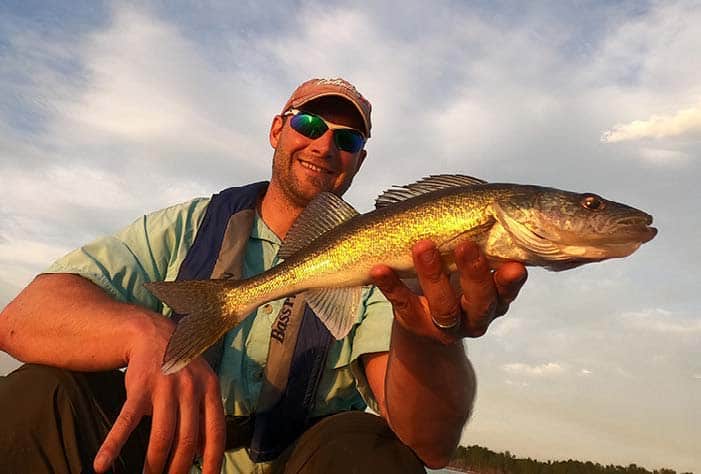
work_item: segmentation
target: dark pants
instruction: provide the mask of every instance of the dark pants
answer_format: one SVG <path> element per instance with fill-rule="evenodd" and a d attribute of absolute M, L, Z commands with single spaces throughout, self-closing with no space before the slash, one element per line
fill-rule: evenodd
<path fill-rule="evenodd" d="M 91 473 L 94 457 L 120 411 L 126 397 L 122 371 L 114 371 L 93 373 L 73 372 L 40 365 L 26 364 L 5 377 L 0 377 L 0 470 L 9 474 L 30 473 Z M 122 449 L 120 456 L 114 464 L 114 473 L 141 473 L 149 434 L 150 420 L 143 420 Z"/>
<path fill-rule="evenodd" d="M 123 374 L 119 371 L 92 373 L 73 372 L 45 366 L 27 364 L 5 377 L 0 377 L 0 470 L 4 473 L 92 473 L 92 462 L 96 453 L 125 401 Z M 305 473 L 424 473 L 425 469 L 413 452 L 398 440 L 382 418 L 362 412 L 347 412 L 325 418 L 304 433 L 296 443 L 283 453 L 276 465 L 276 472 L 288 474 Z M 114 473 L 141 473 L 148 440 L 150 420 L 145 418 L 130 438 L 114 466 Z"/>
<path fill-rule="evenodd" d="M 275 474 L 314 474 L 318 473 L 369 474 L 417 474 L 426 472 L 422 463 L 410 449 L 400 441 L 381 417 L 363 412 L 345 412 L 324 418 L 303 434 L 298 441 L 282 454 L 276 466 Z"/>

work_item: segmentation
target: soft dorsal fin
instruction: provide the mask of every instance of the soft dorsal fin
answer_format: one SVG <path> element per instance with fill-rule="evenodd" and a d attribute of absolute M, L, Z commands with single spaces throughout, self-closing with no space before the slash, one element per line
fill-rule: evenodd
<path fill-rule="evenodd" d="M 359 214 L 353 207 L 335 194 L 327 192 L 322 192 L 311 201 L 300 215 L 287 233 L 278 253 L 278 257 L 282 259 L 288 258 L 299 250 L 307 245 L 324 233 Z"/>
<path fill-rule="evenodd" d="M 434 191 L 446 188 L 479 185 L 486 184 L 486 181 L 473 177 L 461 175 L 442 174 L 444 175 L 432 175 L 422 179 L 414 183 L 402 186 L 395 186 L 383 192 L 375 201 L 375 207 L 379 209 L 395 203 L 401 201 Z"/>

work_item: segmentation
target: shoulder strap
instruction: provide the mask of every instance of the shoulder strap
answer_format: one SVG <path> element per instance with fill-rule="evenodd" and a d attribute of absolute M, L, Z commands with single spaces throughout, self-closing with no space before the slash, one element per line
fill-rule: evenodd
<path fill-rule="evenodd" d="M 197 280 L 213 278 L 240 278 L 242 267 L 242 259 L 253 222 L 253 213 L 248 211 L 254 209 L 257 201 L 267 188 L 268 182 L 258 182 L 246 186 L 229 188 L 213 195 L 208 205 L 202 222 L 199 227 L 194 241 L 180 267 L 176 281 L 187 280 Z M 223 353 L 223 338 L 202 354 L 216 372 Z M 239 254 L 230 256 L 234 259 L 221 266 L 223 260 L 221 255 L 223 242 L 227 242 L 226 252 L 230 247 Z M 182 316 L 174 313 L 173 320 L 178 321 Z"/>
<path fill-rule="evenodd" d="M 318 386 L 325 368 L 328 351 L 334 339 L 330 332 L 304 301 L 302 296 L 287 298 L 272 327 L 268 358 L 265 370 L 265 376 L 256 411 L 253 435 L 249 451 L 249 455 L 254 462 L 263 462 L 275 459 L 309 427 L 311 414 L 315 405 Z"/>
<path fill-rule="evenodd" d="M 190 280 L 207 279 L 211 277 L 219 254 L 230 217 L 239 211 L 254 208 L 258 199 L 267 187 L 268 182 L 259 182 L 245 186 L 229 188 L 217 194 L 213 195 L 209 204 L 202 222 L 199 227 L 193 244 L 181 265 L 176 280 Z"/>

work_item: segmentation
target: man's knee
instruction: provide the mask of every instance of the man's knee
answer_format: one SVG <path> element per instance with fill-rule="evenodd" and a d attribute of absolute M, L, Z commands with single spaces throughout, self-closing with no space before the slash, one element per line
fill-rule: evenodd
<path fill-rule="evenodd" d="M 325 418 L 305 432 L 290 451 L 284 470 L 285 474 L 334 472 L 341 473 L 351 472 L 374 473 L 426 473 L 422 463 L 410 449 L 400 441 L 381 417 L 362 412 L 346 412 Z"/>
<path fill-rule="evenodd" d="M 118 371 L 91 373 L 74 372 L 53 367 L 33 364 L 27 364 L 5 377 L 0 377 L 0 419 L 4 420 L 0 426 L 0 459 L 4 460 L 7 472 L 78 472 L 88 469 L 94 456 L 111 424 L 110 414 L 118 410 L 123 402 L 123 374 Z"/>
<path fill-rule="evenodd" d="M 13 423 L 21 425 L 16 429 L 32 426 L 32 421 L 38 418 L 44 419 L 48 412 L 53 412 L 58 399 L 65 399 L 69 402 L 78 392 L 78 384 L 74 376 L 68 371 L 48 366 L 33 364 L 26 364 L 8 375 L 0 378 L 0 412 L 2 412 L 3 425 L 7 428 L 7 423 Z"/>
<path fill-rule="evenodd" d="M 5 413 L 11 418 L 17 418 L 22 425 L 31 425 L 32 419 L 44 423 L 55 417 L 82 418 L 89 421 L 94 420 L 104 428 L 116 417 L 126 397 L 123 379 L 123 373 L 117 370 L 90 373 L 86 372 L 77 372 L 45 365 L 33 364 L 26 364 L 5 377 L 0 377 L 0 413 Z"/>
<path fill-rule="evenodd" d="M 17 386 L 21 386 L 27 393 L 31 392 L 44 393 L 62 386 L 75 386 L 75 380 L 71 375 L 70 371 L 52 366 L 37 364 L 24 364 L 4 378 L 10 383 Z"/>

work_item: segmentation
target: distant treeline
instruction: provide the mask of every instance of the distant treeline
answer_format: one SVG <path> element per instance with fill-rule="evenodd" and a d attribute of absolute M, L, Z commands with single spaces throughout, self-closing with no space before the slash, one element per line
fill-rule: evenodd
<path fill-rule="evenodd" d="M 466 472 L 482 474 L 587 474 L 591 473 L 616 474 L 626 473 L 639 474 L 678 474 L 674 469 L 663 469 L 651 471 L 633 464 L 626 467 L 614 465 L 602 465 L 597 463 L 576 461 L 576 460 L 542 462 L 529 458 L 517 458 L 508 451 L 501 453 L 496 453 L 486 448 L 478 446 L 464 447 L 460 445 L 448 467 Z M 680 474 L 694 474 L 686 472 Z"/>

